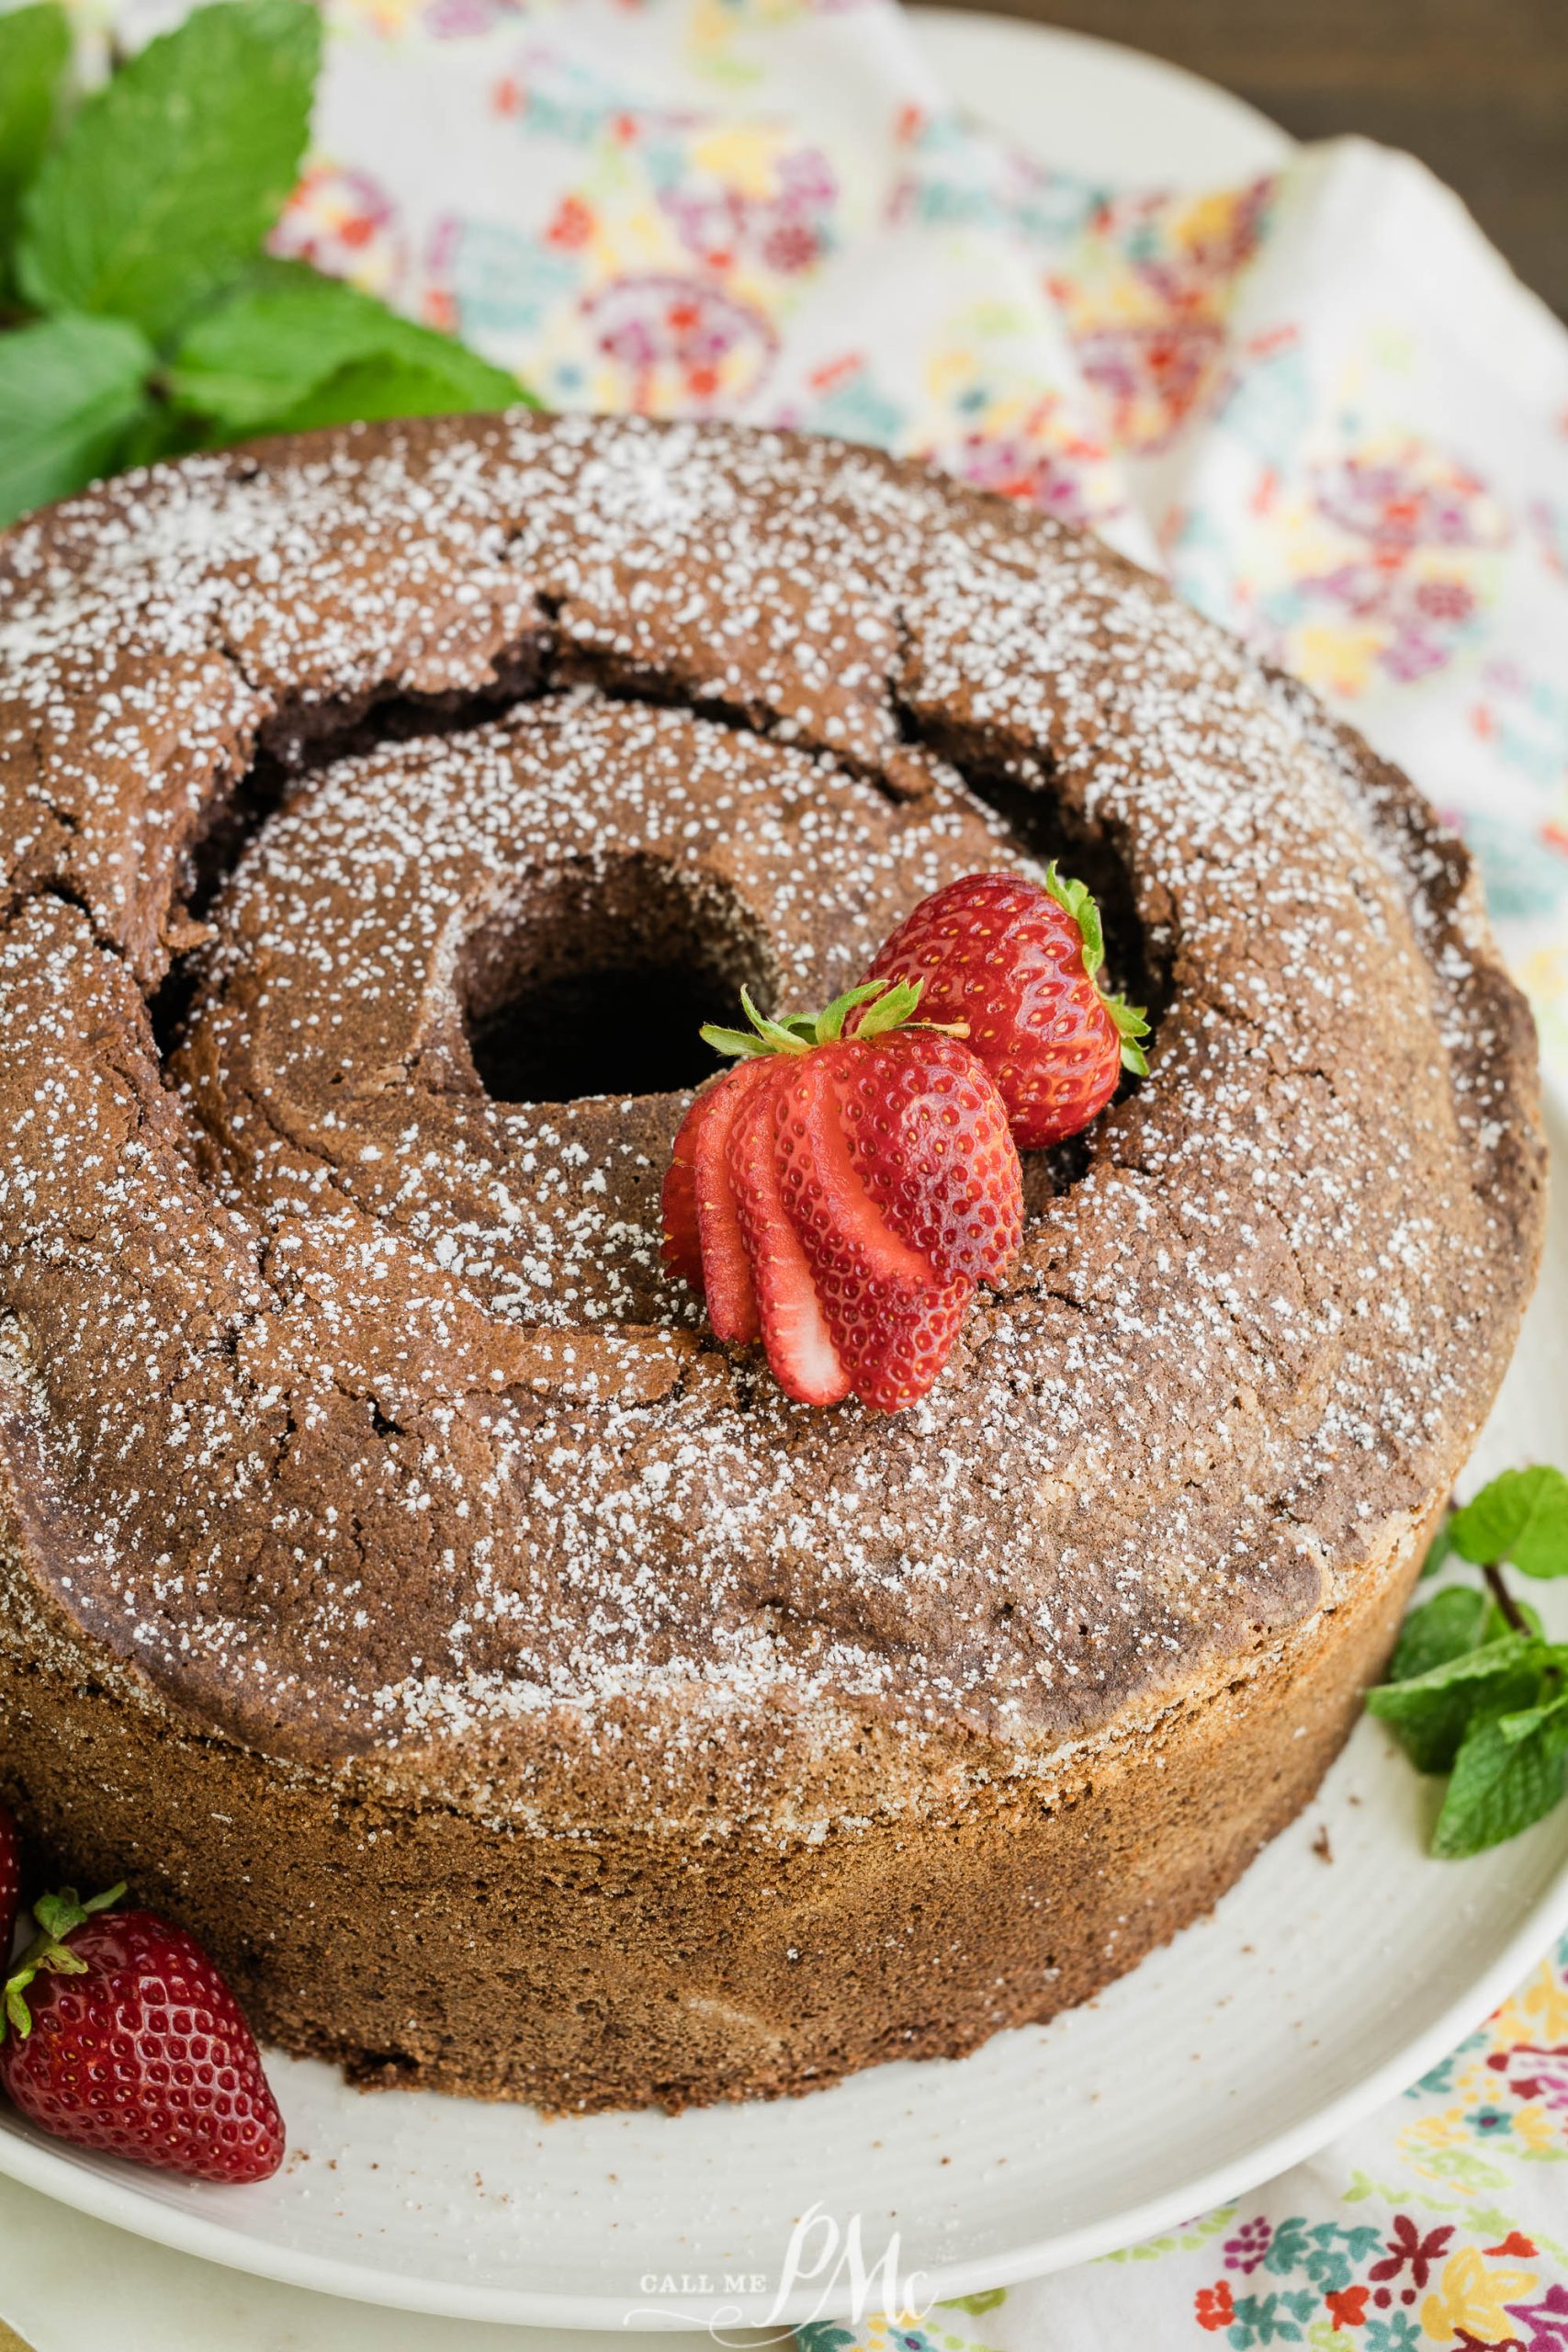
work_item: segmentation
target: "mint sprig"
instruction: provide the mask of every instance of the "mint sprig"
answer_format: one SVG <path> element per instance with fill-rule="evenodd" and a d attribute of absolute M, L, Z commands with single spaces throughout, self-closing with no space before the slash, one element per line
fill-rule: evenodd
<path fill-rule="evenodd" d="M 1471 1855 L 1512 1837 L 1556 1807 L 1568 1787 L 1568 1645 L 1548 1639 L 1537 1612 L 1514 1596 L 1503 1577 L 1505 1564 L 1540 1580 L 1568 1577 L 1568 1478 L 1550 1466 L 1504 1472 L 1448 1519 L 1427 1566 L 1459 1558 L 1483 1570 L 1483 1585 L 1447 1584 L 1408 1615 L 1390 1665 L 1388 1681 L 1368 1693 L 1368 1710 L 1388 1724 L 1420 1771 L 1450 1776 L 1430 1843 L 1433 1854 L 1452 1858 Z"/>
<path fill-rule="evenodd" d="M 0 525 L 117 467 L 261 434 L 357 419 L 498 409 L 530 398 L 513 378 L 445 335 L 408 322 L 357 288 L 263 256 L 261 246 L 293 187 L 306 147 L 321 43 L 321 17 L 309 0 L 214 0 L 141 51 L 73 112 L 68 99 L 68 20 L 54 0 L 0 15 Z"/>
<path fill-rule="evenodd" d="M 0 521 L 78 488 L 112 459 L 128 432 L 145 413 L 144 382 L 154 355 L 139 329 L 119 320 L 62 315 L 0 335 Z"/>
<path fill-rule="evenodd" d="M 177 406 L 210 421 L 216 439 L 244 432 L 286 430 L 362 418 L 372 402 L 379 413 L 413 414 L 492 409 L 517 398 L 515 379 L 446 335 L 402 319 L 360 290 L 297 263 L 265 262 L 196 320 L 175 345 L 166 375 L 171 397 Z"/>
<path fill-rule="evenodd" d="M 70 51 L 70 30 L 64 12 L 55 0 L 40 0 L 40 5 L 24 6 L 0 16 L 0 256 L 12 254 L 21 196 L 39 170 L 48 146 Z M 17 292 L 6 261 L 0 261 L 0 302 L 8 301 Z"/>
<path fill-rule="evenodd" d="M 17 274 L 25 295 L 41 311 L 67 310 L 130 320 L 155 340 L 173 333 L 198 304 L 228 282 L 258 246 L 288 197 L 303 157 L 321 43 L 321 17 L 305 0 L 243 0 L 243 5 L 204 7 L 135 55 L 80 107 L 61 142 L 48 155 L 24 200 Z"/>

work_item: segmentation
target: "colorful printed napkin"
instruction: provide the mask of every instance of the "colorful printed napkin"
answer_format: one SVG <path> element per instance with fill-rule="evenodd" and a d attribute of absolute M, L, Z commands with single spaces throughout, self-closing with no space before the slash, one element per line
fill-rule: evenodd
<path fill-rule="evenodd" d="M 311 161 L 276 241 L 512 365 L 551 406 L 722 414 L 831 432 L 930 457 L 970 480 L 1090 524 L 1308 681 L 1418 780 L 1480 853 L 1500 934 L 1536 1006 L 1550 1067 L 1568 1092 L 1568 335 L 1510 276 L 1452 198 L 1414 162 L 1351 141 L 1304 153 L 1273 178 L 1200 197 L 1089 185 L 1010 152 L 953 116 L 888 0 L 331 0 L 332 40 Z M 807 2352 L 954 2352 L 1301 2344 L 1316 2352 L 1413 2352 L 1428 2346 L 1568 2351 L 1568 1945 L 1467 2045 L 1400 2103 L 1267 2190 L 1107 2264 L 937 2311 L 919 2326 L 811 2329 Z M 176 0 L 130 0 L 117 19 L 134 38 L 183 13 Z"/>
<path fill-rule="evenodd" d="M 967 2296 L 908 2324 L 880 2320 L 855 2328 L 821 2323 L 796 2331 L 801 2352 L 1177 2352 L 1177 2347 L 1304 2346 L 1308 2352 L 1428 2352 L 1429 2346 L 1483 2352 L 1568 2352 L 1568 2175 L 1559 2168 L 1568 2162 L 1568 1937 L 1484 2026 L 1405 2095 L 1304 2164 L 1246 2198 L 1104 2260 L 1025 2286 Z"/>
<path fill-rule="evenodd" d="M 1503 939 L 1535 1003 L 1551 1066 L 1568 1088 L 1568 334 L 1510 276 L 1456 201 L 1416 164 L 1354 141 L 1306 152 L 1274 178 L 1197 198 L 1091 186 L 1007 151 L 953 116 L 888 0 L 331 0 L 333 36 L 312 160 L 277 240 L 515 367 L 550 405 L 724 414 L 832 432 L 931 457 L 969 479 L 1090 523 L 1143 561 L 1163 564 L 1187 597 L 1297 671 L 1417 779 L 1478 849 Z M 117 13 L 133 34 L 181 14 L 179 0 L 131 0 Z"/>

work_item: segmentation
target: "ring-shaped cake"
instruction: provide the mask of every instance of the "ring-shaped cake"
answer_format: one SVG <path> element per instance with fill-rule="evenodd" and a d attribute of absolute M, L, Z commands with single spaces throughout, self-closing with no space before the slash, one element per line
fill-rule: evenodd
<path fill-rule="evenodd" d="M 794 2092 L 886 2057 L 948 2053 L 1084 1997 L 1211 1903 L 1312 1792 L 1385 1656 L 1427 1531 L 1496 1389 L 1535 1273 L 1544 1197 L 1529 1019 L 1495 959 L 1466 857 L 1408 785 L 1287 681 L 1086 535 L 872 451 L 739 428 L 521 416 L 350 429 L 122 477 L 0 540 L 0 1789 L 51 1865 L 134 1885 L 207 1939 L 265 2032 L 357 2075 L 581 2109 Z M 1034 874 L 1058 852 L 1100 890 L 1119 976 L 1151 1005 L 1151 1064 L 1075 1146 L 1025 1159 L 1025 1241 L 1009 1279 L 980 1295 L 937 1386 L 906 1414 L 798 1407 L 659 1269 L 659 1183 L 703 1062 L 696 1021 L 731 1018 L 741 984 L 776 1010 L 831 998 L 924 893 L 981 867 Z"/>

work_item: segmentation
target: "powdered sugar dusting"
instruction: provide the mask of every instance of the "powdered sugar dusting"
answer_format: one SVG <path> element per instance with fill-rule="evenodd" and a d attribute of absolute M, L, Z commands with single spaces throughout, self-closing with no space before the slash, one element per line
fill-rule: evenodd
<path fill-rule="evenodd" d="M 7 1566 L 28 1638 L 122 1662 L 167 1704 L 310 1765 L 355 1754 L 519 1818 L 564 1774 L 642 1808 L 799 1809 L 809 1785 L 852 1807 L 943 1774 L 1028 1769 L 1253 1660 L 1423 1513 L 1484 1411 L 1521 1309 L 1540 1220 L 1526 1020 L 1495 967 L 1463 860 L 1405 786 L 1223 637 L 1089 539 L 866 452 L 706 427 L 523 418 L 347 433 L 258 458 L 200 459 L 107 487 L 0 543 L 0 813 L 7 882 L 0 967 L 8 1149 L 0 1181 L 0 1434 L 17 1501 Z M 915 899 L 964 871 L 1031 858 L 996 811 L 1027 808 L 1127 876 L 1161 1004 L 1150 1080 L 1098 1123 L 1087 1172 L 1058 1195 L 1037 1170 L 1017 1275 L 977 1307 L 931 1396 L 898 1419 L 791 1407 L 751 1356 L 719 1350 L 656 1264 L 658 1186 L 684 1095 L 502 1104 L 479 1086 L 468 1026 L 490 1001 L 612 940 L 805 1003 L 843 986 Z M 278 796 L 201 927 L 186 910 L 192 855 L 263 747 Z M 161 1068 L 146 1000 L 181 953 L 197 983 L 179 1054 Z"/>

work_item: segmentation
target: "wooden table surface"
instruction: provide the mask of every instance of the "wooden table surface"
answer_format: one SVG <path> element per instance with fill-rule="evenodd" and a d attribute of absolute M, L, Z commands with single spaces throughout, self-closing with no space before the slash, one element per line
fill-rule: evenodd
<path fill-rule="evenodd" d="M 1520 276 L 1568 318 L 1568 0 L 980 0 L 991 9 L 1089 32 L 1158 54 L 1231 88 L 1296 135 L 1310 139 L 1353 130 L 1417 154 L 1457 190 Z"/>

